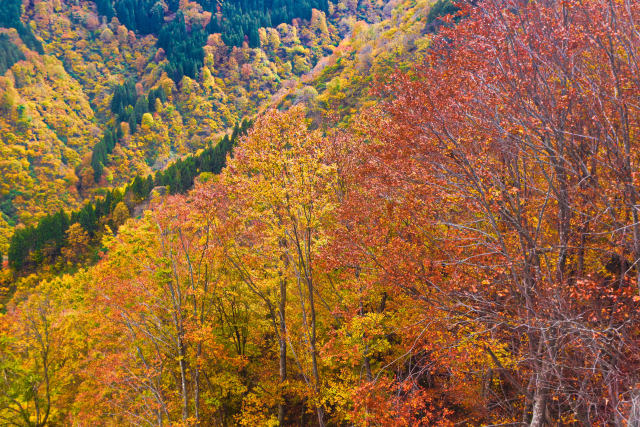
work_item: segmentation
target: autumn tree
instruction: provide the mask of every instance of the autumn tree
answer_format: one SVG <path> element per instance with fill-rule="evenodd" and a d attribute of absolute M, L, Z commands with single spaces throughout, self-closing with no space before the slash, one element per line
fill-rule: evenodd
<path fill-rule="evenodd" d="M 80 262 L 84 258 L 89 247 L 89 238 L 88 234 L 79 223 L 74 223 L 67 229 L 66 236 L 66 245 L 62 250 L 63 257 L 70 263 L 75 263 Z"/>
<path fill-rule="evenodd" d="M 333 193 L 330 189 L 335 179 L 334 169 L 324 162 L 322 136 L 318 131 L 310 131 L 302 109 L 295 109 L 285 113 L 271 111 L 256 122 L 248 135 L 237 148 L 220 182 L 218 197 L 208 197 L 212 204 L 227 202 L 223 209 L 211 222 L 217 227 L 214 234 L 225 250 L 227 257 L 249 289 L 264 302 L 273 323 L 274 334 L 278 335 L 280 383 L 284 383 L 288 377 L 288 346 L 299 371 L 310 390 L 312 401 L 316 408 L 318 423 L 324 425 L 324 409 L 321 399 L 322 381 L 318 345 L 318 282 L 321 272 L 316 265 L 317 254 L 323 244 L 324 234 L 331 224 L 331 213 L 334 208 Z M 290 306 L 290 291 L 296 292 L 298 308 L 293 312 Z M 279 403 L 278 418 L 280 424 L 285 422 L 285 405 Z M 287 319 L 288 311 L 300 316 L 293 322 Z M 293 336 L 301 342 L 302 348 L 292 341 Z M 302 329 L 295 331 L 294 324 Z M 308 360 L 301 359 L 306 353 Z"/>
<path fill-rule="evenodd" d="M 129 209 L 124 202 L 119 202 L 115 207 L 112 215 L 112 219 L 114 227 L 114 230 L 116 230 L 129 218 L 130 214 Z"/>
<path fill-rule="evenodd" d="M 228 282 L 222 272 L 221 258 L 210 251 L 207 229 L 202 229 L 197 216 L 190 217 L 190 207 L 177 198 L 154 214 L 149 213 L 137 224 L 128 223 L 120 227 L 117 237 L 106 238 L 109 255 L 94 272 L 97 278 L 94 301 L 98 310 L 103 313 L 104 321 L 96 325 L 95 334 L 110 337 L 96 347 L 105 357 L 90 364 L 89 369 L 96 374 L 91 379 L 97 386 L 95 392 L 111 391 L 98 409 L 102 414 L 117 411 L 122 421 L 142 419 L 157 425 L 168 422 L 222 424 L 229 422 L 229 409 L 237 406 L 238 395 L 244 391 L 240 376 L 244 363 L 243 341 L 236 341 L 224 331 L 229 327 L 247 330 L 239 323 L 245 302 L 223 296 Z M 88 391 L 85 399 L 96 399 Z M 86 422 L 91 421 L 90 414 L 86 414 Z M 218 318 L 219 312 L 228 317 Z"/>
<path fill-rule="evenodd" d="M 75 289 L 71 290 L 69 276 L 40 283 L 27 291 L 22 290 L 17 293 L 0 318 L 0 381 L 3 390 L 0 394 L 0 420 L 6 425 L 41 426 L 64 423 L 72 408 L 79 378 L 77 374 L 84 359 L 83 346 L 87 338 L 82 332 L 83 322 L 79 320 L 78 302 L 82 300 L 82 286 L 74 281 Z"/>
<path fill-rule="evenodd" d="M 638 88 L 636 65 L 638 42 L 634 24 L 640 11 L 634 2 L 608 3 L 598 1 L 533 3 L 487 1 L 477 7 L 463 6 L 464 19 L 454 27 L 443 26 L 431 49 L 427 61 L 413 73 L 398 74 L 383 92 L 396 98 L 386 103 L 383 114 L 371 113 L 359 171 L 366 196 L 372 205 L 392 213 L 395 222 L 382 223 L 370 217 L 371 207 L 354 210 L 352 225 L 361 229 L 350 235 L 360 252 L 367 252 L 381 267 L 384 282 L 448 316 L 448 329 L 464 335 L 494 363 L 489 371 L 501 385 L 486 389 L 484 406 L 494 408 L 491 418 L 539 425 L 571 419 L 586 424 L 610 421 L 620 425 L 633 397 L 633 390 L 637 336 L 632 327 L 637 297 L 636 181 L 633 169 L 638 122 L 634 118 Z M 375 233 L 361 231 L 364 226 L 380 228 L 379 235 L 393 238 L 374 241 Z M 518 360 L 515 373 L 508 361 Z"/>

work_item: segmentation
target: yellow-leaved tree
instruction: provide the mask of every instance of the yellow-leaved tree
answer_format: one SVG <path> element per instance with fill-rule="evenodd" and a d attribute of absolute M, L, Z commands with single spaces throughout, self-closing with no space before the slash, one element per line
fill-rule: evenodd
<path fill-rule="evenodd" d="M 205 205 L 217 204 L 220 210 L 211 221 L 215 229 L 214 235 L 225 250 L 225 255 L 244 283 L 264 304 L 270 317 L 274 333 L 278 338 L 279 364 L 279 381 L 282 387 L 288 381 L 288 357 L 293 360 L 297 375 L 303 382 L 302 393 L 315 407 L 319 425 L 325 425 L 325 416 L 322 401 L 322 382 L 318 348 L 319 320 L 317 297 L 319 293 L 321 272 L 316 263 L 320 250 L 326 243 L 326 232 L 331 226 L 336 205 L 334 188 L 337 180 L 336 169 L 325 162 L 323 137 L 320 131 L 310 131 L 303 109 L 296 108 L 286 112 L 270 111 L 258 120 L 249 134 L 240 144 L 218 184 L 200 191 L 204 193 L 214 191 L 204 197 Z M 278 420 L 281 425 L 286 417 L 285 408 L 286 390 L 279 388 Z"/>

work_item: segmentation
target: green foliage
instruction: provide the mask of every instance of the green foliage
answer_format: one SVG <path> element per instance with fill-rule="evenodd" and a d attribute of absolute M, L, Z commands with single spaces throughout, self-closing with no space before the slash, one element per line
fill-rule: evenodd
<path fill-rule="evenodd" d="M 17 46 L 14 45 L 6 34 L 0 34 L 0 75 L 4 75 L 7 70 L 14 64 L 19 61 L 24 59 L 24 56 Z"/>
<path fill-rule="evenodd" d="M 21 14 L 22 2 L 21 0 L 3 0 L 0 4 L 0 27 L 11 28 L 15 28 L 20 36 L 25 45 L 41 54 L 44 52 L 40 41 L 36 39 L 32 32 L 30 27 L 24 25 L 20 19 Z"/>
<path fill-rule="evenodd" d="M 18 196 L 23 194 L 13 188 L 0 202 L 0 212 L 12 226 L 17 220 L 17 210 L 13 204 L 13 199 Z"/>
<path fill-rule="evenodd" d="M 109 20 L 113 17 L 116 16 L 120 22 L 128 28 L 141 34 L 147 34 L 158 33 L 164 22 L 164 9 L 163 2 L 155 0 L 96 0 L 97 9 L 100 14 L 106 16 Z M 175 0 L 171 0 L 166 2 L 170 12 L 174 12 L 178 9 L 179 2 Z"/>
<path fill-rule="evenodd" d="M 3 0 L 0 4 L 0 26 L 8 28 L 14 28 L 21 23 L 20 20 L 22 1 L 20 0 Z"/>
<path fill-rule="evenodd" d="M 167 101 L 166 95 L 163 88 L 162 87 L 158 87 L 158 88 L 150 90 L 148 96 L 148 110 L 151 112 L 155 112 L 156 99 L 160 99 L 163 103 Z"/>
<path fill-rule="evenodd" d="M 92 203 L 87 203 L 81 210 L 76 212 L 72 213 L 71 218 L 71 223 L 79 223 L 85 231 L 89 232 L 89 235 L 93 235 L 97 228 L 97 220 L 96 211 Z"/>
<path fill-rule="evenodd" d="M 112 153 L 121 133 L 120 123 L 119 123 L 112 129 L 110 129 L 105 132 L 103 138 L 94 147 L 92 152 L 91 165 L 94 171 L 94 177 L 95 183 L 99 181 L 103 172 L 104 166 L 108 164 L 108 155 Z"/>
<path fill-rule="evenodd" d="M 151 90 L 148 96 L 144 95 L 138 96 L 135 85 L 135 81 L 129 79 L 123 84 L 115 87 L 113 96 L 110 104 L 111 110 L 117 117 L 119 122 L 128 122 L 130 127 L 130 133 L 136 133 L 137 125 L 141 123 L 143 115 L 149 111 L 154 112 L 156 99 L 166 102 L 166 96 L 163 88 L 159 87 Z M 112 152 L 108 151 L 109 155 Z"/>
<path fill-rule="evenodd" d="M 183 14 L 180 10 L 173 21 L 163 27 L 158 36 L 158 46 L 164 49 L 169 60 L 167 68 L 167 73 L 174 81 L 179 82 L 183 75 L 195 78 L 203 64 L 204 54 L 202 46 L 205 44 L 207 37 L 204 31 L 199 28 L 194 28 L 189 32 L 187 29 Z"/>
<path fill-rule="evenodd" d="M 129 29 L 140 34 L 156 34 L 158 38 L 158 46 L 165 50 L 170 63 L 167 69 L 169 75 L 177 82 L 185 75 L 195 77 L 203 63 L 204 54 L 202 48 L 206 41 L 206 35 L 202 29 L 195 28 L 188 32 L 182 11 L 178 11 L 179 2 L 174 0 L 167 2 L 168 13 L 178 12 L 170 22 L 165 24 L 165 13 L 163 2 L 151 0 L 97 0 L 98 12 L 109 19 L 114 16 Z M 115 104 L 122 103 L 122 109 L 129 105 L 134 105 L 135 99 L 118 98 Z M 135 94 L 135 90 L 124 95 Z"/>
<path fill-rule="evenodd" d="M 240 0 L 220 2 L 212 0 L 198 0 L 205 10 L 212 12 L 213 16 L 205 31 L 198 26 L 188 29 L 182 11 L 178 10 L 179 2 L 175 0 L 167 2 L 168 10 L 164 10 L 163 3 L 154 0 L 96 0 L 98 12 L 109 19 L 114 16 L 129 29 L 142 34 L 157 34 L 158 40 L 157 45 L 166 52 L 169 63 L 166 68 L 168 74 L 175 82 L 179 82 L 185 75 L 194 79 L 203 65 L 204 55 L 203 47 L 207 39 L 207 34 L 220 33 L 225 44 L 229 46 L 241 46 L 246 40 L 250 47 L 259 47 L 260 41 L 258 30 L 261 27 L 273 27 L 283 23 L 289 23 L 295 18 L 311 19 L 311 8 L 328 11 L 328 0 Z M 172 14 L 177 11 L 171 22 L 165 23 L 165 13 Z"/>
<path fill-rule="evenodd" d="M 115 15 L 115 11 L 114 9 L 112 0 L 95 0 L 95 1 L 98 11 L 99 14 L 105 16 L 109 20 Z"/>
<path fill-rule="evenodd" d="M 122 118 L 123 114 L 125 113 L 126 107 L 135 105 L 137 97 L 136 89 L 134 80 L 129 79 L 123 84 L 115 87 L 113 96 L 110 104 L 112 113 Z"/>
<path fill-rule="evenodd" d="M 29 252 L 32 246 L 32 239 L 35 230 L 31 226 L 23 229 L 17 229 L 12 236 L 10 246 L 8 252 L 8 258 L 10 267 L 16 270 L 20 270 L 24 265 L 26 263 Z"/>
<path fill-rule="evenodd" d="M 436 32 L 439 27 L 443 24 L 441 18 L 445 16 L 454 14 L 460 10 L 451 0 L 438 0 L 431 8 L 427 17 L 427 22 L 425 27 L 426 31 L 431 33 Z"/>
<path fill-rule="evenodd" d="M 143 95 L 139 97 L 138 98 L 134 107 L 134 112 L 136 119 L 136 123 L 140 123 L 144 114 L 148 112 L 149 108 L 149 104 L 148 100 L 146 96 Z"/>
<path fill-rule="evenodd" d="M 240 46 L 246 39 L 251 47 L 259 47 L 258 27 L 274 27 L 282 23 L 289 23 L 295 18 L 310 19 L 312 8 L 324 11 L 328 11 L 328 0 L 236 0 L 221 3 L 219 19 L 213 18 L 208 26 L 209 33 L 221 33 L 224 43 L 231 46 Z M 198 0 L 205 9 L 216 12 L 219 2 L 212 0 Z"/>
<path fill-rule="evenodd" d="M 232 152 L 233 147 L 241 136 L 245 134 L 251 125 L 251 121 L 244 121 L 239 125 L 235 126 L 231 137 L 226 136 L 215 146 L 209 146 L 197 156 L 190 156 L 183 160 L 181 158 L 165 170 L 157 173 L 155 179 L 155 184 L 159 186 L 167 186 L 171 194 L 182 193 L 190 189 L 193 185 L 194 179 L 199 173 L 206 172 L 217 174 L 225 167 L 227 154 Z"/>
<path fill-rule="evenodd" d="M 37 226 L 17 229 L 12 237 L 8 253 L 9 265 L 18 272 L 29 265 L 35 266 L 45 261 L 42 249 L 46 249 L 46 256 L 52 260 L 61 255 L 61 249 L 65 244 L 65 233 L 71 224 L 79 223 L 91 238 L 99 231 L 100 220 L 111 215 L 124 196 L 118 188 L 106 193 L 105 197 L 85 204 L 79 211 L 72 212 L 69 217 L 61 211 L 53 215 L 47 215 L 39 221 Z M 225 136 L 217 145 L 208 147 L 199 154 L 178 160 L 165 170 L 146 177 L 137 176 L 125 189 L 125 194 L 131 194 L 137 200 L 143 200 L 149 196 L 154 186 L 167 186 L 172 194 L 183 193 L 192 188 L 196 176 L 203 172 L 219 174 L 226 164 L 226 158 L 240 137 L 245 134 L 251 125 L 250 121 L 246 120 L 235 126 L 231 137 Z M 101 174 L 103 162 L 109 147 L 113 148 L 117 139 L 117 128 L 106 132 L 102 140 L 97 144 L 92 157 L 92 167 L 95 159 L 97 167 Z M 93 173 L 97 173 L 96 166 Z"/>
<path fill-rule="evenodd" d="M 59 255 L 61 247 L 65 244 L 65 233 L 69 225 L 69 218 L 62 210 L 52 215 L 48 215 L 40 220 L 37 226 L 17 229 L 12 237 L 8 253 L 9 265 L 14 269 L 19 270 L 27 263 L 30 252 L 34 252 L 34 258 L 42 260 L 44 251 L 46 250 L 46 255 L 52 257 Z"/>

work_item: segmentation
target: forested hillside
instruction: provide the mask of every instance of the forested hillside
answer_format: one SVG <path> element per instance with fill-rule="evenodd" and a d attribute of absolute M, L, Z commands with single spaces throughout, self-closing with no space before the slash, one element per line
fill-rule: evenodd
<path fill-rule="evenodd" d="M 213 4 L 190 2 L 112 2 L 36 0 L 22 4 L 20 0 L 9 0 L 0 5 L 0 83 L 3 114 L 0 120 L 3 156 L 0 165 L 5 185 L 0 191 L 0 252 L 6 253 L 14 227 L 35 225 L 38 219 L 61 209 L 72 209 L 114 187 L 124 185 L 138 175 L 145 176 L 164 167 L 170 162 L 217 141 L 222 134 L 237 122 L 256 113 L 278 90 L 308 72 L 320 58 L 330 53 L 340 38 L 340 32 L 332 23 L 352 14 L 352 6 L 328 11 L 328 4 L 278 3 L 274 10 L 271 3 L 226 2 L 223 10 L 212 10 Z M 230 33 L 210 26 L 222 24 L 248 18 L 244 31 L 259 35 L 257 41 L 229 43 Z M 126 100 L 121 97 L 123 87 L 127 88 Z M 274 18 L 267 12 L 278 9 Z M 270 22 L 273 27 L 261 28 Z"/>
<path fill-rule="evenodd" d="M 261 1 L 177 1 L 113 0 L 86 1 L 32 0 L 20 8 L 8 1 L 0 37 L 1 66 L 0 209 L 0 424 L 24 426 L 84 425 L 269 426 L 634 426 L 640 424 L 640 221 L 637 208 L 640 198 L 640 3 L 633 1 L 416 0 L 319 2 Z"/>

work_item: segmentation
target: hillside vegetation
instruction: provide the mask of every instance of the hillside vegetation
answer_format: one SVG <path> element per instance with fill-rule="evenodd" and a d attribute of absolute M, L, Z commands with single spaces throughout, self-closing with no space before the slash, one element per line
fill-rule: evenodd
<path fill-rule="evenodd" d="M 9 67 L 1 81 L 7 114 L 1 116 L 11 180 L 2 190 L 3 228 L 14 230 L 0 277 L 0 422 L 13 425 L 340 426 L 547 426 L 638 425 L 640 394 L 640 221 L 638 217 L 640 144 L 640 3 L 632 0 L 544 1 L 488 0 L 463 2 L 406 0 L 321 3 L 263 1 L 151 3 L 125 0 L 70 4 L 35 0 L 22 16 L 30 18 L 3 30 Z M 27 28 L 42 41 L 43 55 L 21 39 Z M 68 180 L 44 188 L 42 176 L 68 172 Z M 51 195 L 38 201 L 23 196 L 29 191 Z"/>
<path fill-rule="evenodd" d="M 37 220 L 62 208 L 71 209 L 113 187 L 163 168 L 171 161 L 216 142 L 223 133 L 244 117 L 250 117 L 283 86 L 308 72 L 320 58 L 330 53 L 339 40 L 339 32 L 327 18 L 328 4 L 284 2 L 274 9 L 272 3 L 225 2 L 225 7 L 212 13 L 213 4 L 190 2 L 155 3 L 36 0 L 27 3 L 11 0 L 3 3 L 0 26 L 0 76 L 3 140 L 1 146 L 5 187 L 0 189 L 0 252 L 5 252 L 14 226 L 34 225 Z M 252 40 L 212 27 L 212 22 L 224 26 L 241 19 L 248 20 L 242 31 L 252 33 Z M 125 85 L 130 88 L 127 103 L 114 102 L 114 96 Z M 332 11 L 336 22 L 351 10 Z M 229 37 L 242 38 L 242 42 L 230 42 Z M 113 143 L 107 148 L 105 137 Z"/>

